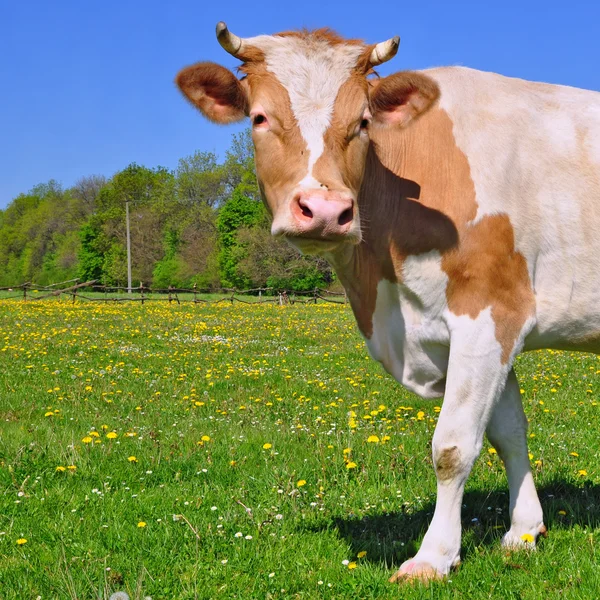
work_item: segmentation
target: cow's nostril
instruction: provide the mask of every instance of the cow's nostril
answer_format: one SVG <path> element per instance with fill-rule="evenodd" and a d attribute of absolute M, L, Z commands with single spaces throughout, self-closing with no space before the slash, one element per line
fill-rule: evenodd
<path fill-rule="evenodd" d="M 308 218 L 313 218 L 313 214 L 311 210 L 306 206 L 300 205 L 302 215 Z"/>
<path fill-rule="evenodd" d="M 347 224 L 351 222 L 353 218 L 353 208 L 348 208 L 341 213 L 338 219 L 338 225 L 342 226 Z"/>

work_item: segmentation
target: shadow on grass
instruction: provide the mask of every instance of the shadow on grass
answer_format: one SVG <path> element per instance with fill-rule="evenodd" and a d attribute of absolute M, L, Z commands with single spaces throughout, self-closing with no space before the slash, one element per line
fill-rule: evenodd
<path fill-rule="evenodd" d="M 407 506 L 396 512 L 368 515 L 362 518 L 337 518 L 332 521 L 323 522 L 310 528 L 315 532 L 335 529 L 340 537 L 346 540 L 355 555 L 366 550 L 368 555 L 362 560 L 384 564 L 388 568 L 397 566 L 415 554 L 432 517 L 435 505 L 432 501 L 414 512 Z M 577 527 L 595 529 L 600 527 L 600 486 L 585 481 L 578 485 L 558 479 L 538 488 L 538 492 L 544 513 L 544 521 L 551 536 L 553 530 Z M 464 560 L 476 547 L 498 543 L 511 524 L 508 511 L 508 489 L 491 491 L 471 490 L 465 493 L 462 512 L 463 544 L 461 554 Z"/>

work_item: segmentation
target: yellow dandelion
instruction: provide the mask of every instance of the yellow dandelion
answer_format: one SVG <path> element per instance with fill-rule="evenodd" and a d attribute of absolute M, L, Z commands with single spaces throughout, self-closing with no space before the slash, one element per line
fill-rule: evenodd
<path fill-rule="evenodd" d="M 128 459 L 129 462 L 133 463 L 137 463 L 138 461 L 138 459 L 134 456 L 129 456 Z"/>
<path fill-rule="evenodd" d="M 142 521 L 138 522 L 137 526 L 138 528 L 142 528 L 146 527 L 146 522 Z"/>
<path fill-rule="evenodd" d="M 62 466 L 57 466 L 55 469 L 56 472 L 64 472 L 66 471 L 66 467 Z"/>
<path fill-rule="evenodd" d="M 229 464 L 231 465 L 229 466 L 233 466 L 232 467 L 236 465 L 236 461 L 235 460 L 231 460 Z"/>
<path fill-rule="evenodd" d="M 347 463 L 346 466 L 347 469 L 355 469 L 357 467 L 357 463 L 351 461 Z"/>
<path fill-rule="evenodd" d="M 423 420 L 425 416 L 425 412 L 423 411 L 418 411 L 417 415 L 417 419 L 419 420 Z"/>
<path fill-rule="evenodd" d="M 201 438 L 202 441 L 207 442 L 211 440 L 210 436 L 207 435 L 203 435 Z"/>
<path fill-rule="evenodd" d="M 50 411 L 46 412 L 44 416 L 47 417 L 49 417 L 54 416 L 54 412 Z"/>
<path fill-rule="evenodd" d="M 380 440 L 378 436 L 374 435 L 372 435 L 367 438 L 367 442 L 370 443 L 379 443 Z"/>
<path fill-rule="evenodd" d="M 570 456 L 576 457 L 579 457 L 579 454 L 576 452 L 572 452 L 571 451 Z"/>
<path fill-rule="evenodd" d="M 582 469 L 578 471 L 579 476 L 584 476 L 584 477 L 588 475 L 587 471 L 583 469 Z"/>
<path fill-rule="evenodd" d="M 18 545 L 22 545 L 26 544 L 28 540 L 25 538 L 20 538 L 16 540 L 16 544 Z"/>
<path fill-rule="evenodd" d="M 297 481 L 297 487 L 301 487 L 305 485 L 306 485 L 307 481 L 302 479 Z"/>
<path fill-rule="evenodd" d="M 71 471 L 74 471 L 78 468 L 74 465 L 69 465 L 68 464 L 67 469 Z"/>
<path fill-rule="evenodd" d="M 346 448 L 344 449 L 343 450 L 343 454 L 346 455 L 350 454 L 351 450 L 351 448 Z"/>
<path fill-rule="evenodd" d="M 357 563 L 355 561 L 348 563 L 348 569 L 352 570 L 353 569 L 357 568 Z"/>
<path fill-rule="evenodd" d="M 367 551 L 360 551 L 357 555 L 358 559 L 363 558 L 367 555 Z"/>
<path fill-rule="evenodd" d="M 521 535 L 521 539 L 525 542 L 528 543 L 532 543 L 535 541 L 533 536 L 531 534 L 527 533 Z"/>
<path fill-rule="evenodd" d="M 100 437 L 100 435 L 97 431 L 93 431 L 89 433 L 89 435 L 96 438 Z"/>
<path fill-rule="evenodd" d="M 266 443 L 261 447 L 266 450 L 267 450 L 272 448 L 272 444 L 270 443 Z"/>
<path fill-rule="evenodd" d="M 92 437 L 88 436 L 85 436 L 81 441 L 85 444 L 93 443 L 91 442 L 93 441 Z"/>
<path fill-rule="evenodd" d="M 559 509 L 558 514 L 562 516 L 566 516 L 567 514 L 568 513 L 564 510 L 560 510 Z"/>
<path fill-rule="evenodd" d="M 491 447 L 488 449 L 488 453 L 491 454 L 497 454 L 497 452 L 495 448 Z"/>
<path fill-rule="evenodd" d="M 106 434 L 106 437 L 109 439 L 114 439 L 118 437 L 118 434 L 115 432 L 110 432 Z"/>

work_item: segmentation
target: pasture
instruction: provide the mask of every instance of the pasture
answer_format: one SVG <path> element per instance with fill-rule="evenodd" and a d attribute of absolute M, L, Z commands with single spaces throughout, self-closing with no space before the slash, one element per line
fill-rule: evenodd
<path fill-rule="evenodd" d="M 106 598 L 119 589 L 135 598 L 465 598 L 595 598 L 599 597 L 600 481 L 600 359 L 591 355 L 549 351 L 526 354 L 516 362 L 530 425 L 530 450 L 549 534 L 536 551 L 507 554 L 498 543 L 508 524 L 508 497 L 503 467 L 487 441 L 467 485 L 463 511 L 463 565 L 443 584 L 395 586 L 386 582 L 393 570 L 414 553 L 432 515 L 435 497 L 435 479 L 430 456 L 430 443 L 441 401 L 423 401 L 402 389 L 368 356 L 347 305 L 98 305 L 53 301 L 30 303 L 0 300 L 0 595 L 2 599 Z"/>

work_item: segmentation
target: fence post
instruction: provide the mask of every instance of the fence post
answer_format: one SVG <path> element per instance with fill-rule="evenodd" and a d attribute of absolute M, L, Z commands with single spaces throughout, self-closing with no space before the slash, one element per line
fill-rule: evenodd
<path fill-rule="evenodd" d="M 143 282 L 140 282 L 141 303 L 143 306 L 144 302 L 144 287 Z"/>
<path fill-rule="evenodd" d="M 197 285 L 198 284 L 194 283 L 193 288 L 194 292 L 193 290 L 194 303 L 197 303 Z"/>
<path fill-rule="evenodd" d="M 231 304 L 232 306 L 234 302 L 235 289 L 232 293 L 230 300 Z"/>
<path fill-rule="evenodd" d="M 346 290 L 344 290 L 344 304 L 346 305 L 348 301 L 347 294 Z"/>
<path fill-rule="evenodd" d="M 77 294 L 78 288 L 75 288 L 73 291 L 72 300 L 72 304 L 74 305 L 76 300 L 76 296 Z"/>
<path fill-rule="evenodd" d="M 283 304 L 283 297 L 281 291 L 279 294 L 279 305 L 282 306 Z"/>
<path fill-rule="evenodd" d="M 28 284 L 26 283 L 24 283 L 23 286 L 23 299 L 26 303 L 27 299 L 27 288 Z"/>
<path fill-rule="evenodd" d="M 168 301 L 170 305 L 172 302 L 172 294 L 171 296 L 172 291 L 172 287 L 173 286 L 169 285 L 168 292 Z"/>
<path fill-rule="evenodd" d="M 315 287 L 314 290 L 314 304 L 317 304 L 317 300 L 318 288 Z"/>

